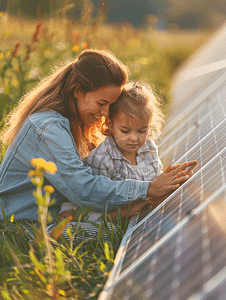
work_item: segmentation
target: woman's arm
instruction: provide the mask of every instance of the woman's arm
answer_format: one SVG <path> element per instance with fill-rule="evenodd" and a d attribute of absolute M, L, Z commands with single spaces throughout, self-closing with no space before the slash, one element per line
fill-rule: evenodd
<path fill-rule="evenodd" d="M 93 176 L 91 168 L 86 166 L 82 162 L 71 134 L 68 120 L 62 117 L 58 117 L 54 122 L 49 122 L 40 130 L 37 126 L 33 126 L 37 133 L 37 145 L 35 145 L 35 150 L 34 157 L 41 157 L 48 161 L 52 161 L 58 166 L 56 175 L 46 174 L 46 178 L 53 186 L 59 192 L 70 201 L 79 206 L 86 206 L 93 205 L 93 211 L 100 211 L 105 210 L 106 205 L 109 212 L 117 208 L 117 206 L 124 206 L 137 199 L 145 201 L 148 196 L 160 197 L 165 195 L 179 187 L 179 185 L 188 179 L 182 171 L 190 164 L 185 164 L 176 169 L 172 170 L 168 168 L 157 178 L 149 184 L 149 182 L 143 182 L 132 180 L 113 181 L 103 176 Z M 180 177 L 174 180 L 174 175 L 180 172 Z"/>
<path fill-rule="evenodd" d="M 81 160 L 69 128 L 69 123 L 56 121 L 47 125 L 42 132 L 38 132 L 38 143 L 36 147 L 37 150 L 34 156 L 43 158 L 47 161 L 53 161 L 57 167 L 57 173 L 53 175 L 49 174 L 45 175 L 50 184 L 68 200 L 81 207 L 93 205 L 93 211 L 100 211 L 105 210 L 107 204 L 108 212 L 115 209 L 119 206 L 123 206 L 138 198 L 145 200 L 147 196 L 147 191 L 149 182 L 140 182 L 132 180 L 112 181 L 110 179 L 103 176 L 93 176 L 91 168 L 87 166 L 85 166 Z"/>

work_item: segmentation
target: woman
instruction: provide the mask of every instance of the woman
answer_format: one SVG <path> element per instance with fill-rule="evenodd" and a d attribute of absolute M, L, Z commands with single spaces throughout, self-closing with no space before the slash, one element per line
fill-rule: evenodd
<path fill-rule="evenodd" d="M 137 199 L 145 201 L 147 197 L 162 197 L 176 189 L 190 177 L 183 171 L 188 165 L 187 163 L 179 167 L 170 167 L 156 179 L 151 182 L 142 182 L 131 180 L 125 180 L 118 182 L 114 182 L 103 176 L 93 176 L 90 167 L 84 166 L 80 158 L 86 156 L 101 140 L 99 129 L 102 123 L 102 116 L 107 117 L 109 112 L 109 106 L 118 99 L 128 78 L 127 68 L 111 54 L 105 51 L 91 50 L 85 50 L 75 61 L 66 65 L 41 82 L 33 91 L 23 97 L 21 101 L 9 117 L 8 124 L 2 136 L 3 143 L 10 145 L 0 167 L 0 200 L 8 219 L 13 213 L 15 220 L 37 221 L 38 217 L 35 199 L 32 194 L 34 187 L 27 175 L 31 167 L 30 162 L 32 158 L 43 158 L 47 161 L 53 161 L 57 167 L 56 175 L 46 174 L 44 184 L 52 185 L 55 190 L 53 196 L 56 200 L 55 204 L 50 207 L 50 212 L 58 214 L 61 203 L 67 199 L 80 207 L 93 205 L 93 211 L 101 211 L 107 207 L 108 211 L 114 210 L 119 206 L 123 206 Z M 0 211 L 0 220 L 3 220 L 3 215 Z"/>

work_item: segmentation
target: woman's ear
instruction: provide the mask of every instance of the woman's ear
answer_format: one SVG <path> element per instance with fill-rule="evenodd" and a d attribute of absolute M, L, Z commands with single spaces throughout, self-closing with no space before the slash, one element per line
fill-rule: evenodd
<path fill-rule="evenodd" d="M 105 123 L 106 121 L 106 125 L 108 126 L 109 131 L 112 136 L 113 132 L 113 126 L 112 122 L 109 117 L 107 117 Z"/>

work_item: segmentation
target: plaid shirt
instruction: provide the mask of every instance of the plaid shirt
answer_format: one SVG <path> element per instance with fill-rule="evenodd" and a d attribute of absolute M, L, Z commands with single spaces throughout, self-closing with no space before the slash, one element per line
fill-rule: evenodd
<path fill-rule="evenodd" d="M 155 143 L 151 138 L 147 139 L 145 145 L 140 148 L 137 152 L 137 165 L 132 165 L 129 160 L 124 157 L 117 147 L 115 141 L 111 136 L 107 136 L 104 142 L 103 142 L 97 147 L 83 160 L 85 164 L 91 166 L 93 175 L 103 175 L 109 178 L 114 181 L 119 181 L 125 179 L 131 179 L 143 181 L 150 181 L 154 179 L 161 174 L 163 166 L 158 156 L 158 149 Z"/>
<path fill-rule="evenodd" d="M 92 168 L 93 175 L 103 175 L 109 178 L 114 181 L 119 181 L 125 179 L 131 179 L 143 181 L 150 181 L 154 179 L 161 174 L 163 166 L 158 156 L 158 149 L 156 145 L 152 139 L 147 139 L 145 145 L 138 150 L 136 159 L 137 161 L 137 165 L 132 165 L 129 160 L 124 157 L 117 147 L 115 141 L 111 136 L 107 136 L 104 142 L 94 149 L 91 152 L 87 157 L 83 159 L 84 163 Z M 69 201 L 67 201 L 62 203 L 61 209 L 60 213 L 69 210 L 73 210 L 78 207 Z M 103 213 L 95 212 L 91 211 L 88 215 L 90 221 L 95 221 L 99 220 Z"/>

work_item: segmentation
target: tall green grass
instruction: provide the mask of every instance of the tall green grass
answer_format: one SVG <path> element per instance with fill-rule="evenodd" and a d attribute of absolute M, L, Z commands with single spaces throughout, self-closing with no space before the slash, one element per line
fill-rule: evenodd
<path fill-rule="evenodd" d="M 11 216 L 9 221 L 5 216 L 3 208 L 4 222 L 0 224 L 0 299 L 8 300 L 21 299 L 35 300 L 41 299 L 96 299 L 101 291 L 113 265 L 115 255 L 128 223 L 128 218 L 123 221 L 119 210 L 116 223 L 111 220 L 107 223 L 105 214 L 101 225 L 90 222 L 99 228 L 97 237 L 91 237 L 85 230 L 80 228 L 79 225 L 85 218 L 92 207 L 81 208 L 76 212 L 75 217 L 77 221 L 77 225 L 73 227 L 68 227 L 67 231 L 68 239 L 64 239 L 60 234 L 71 220 L 71 216 L 62 221 L 57 218 L 58 224 L 52 233 L 47 234 L 46 229 L 47 222 L 51 222 L 51 217 L 47 210 L 55 200 L 51 199 L 52 187 L 43 186 L 44 169 L 39 168 L 38 172 L 29 174 L 34 185 L 34 195 L 37 204 L 39 216 L 39 221 L 36 225 L 24 222 L 18 222 L 14 220 L 14 215 Z M 81 236 L 89 237 L 89 241 L 81 240 Z M 78 241 L 74 244 L 75 238 L 80 236 Z"/>

